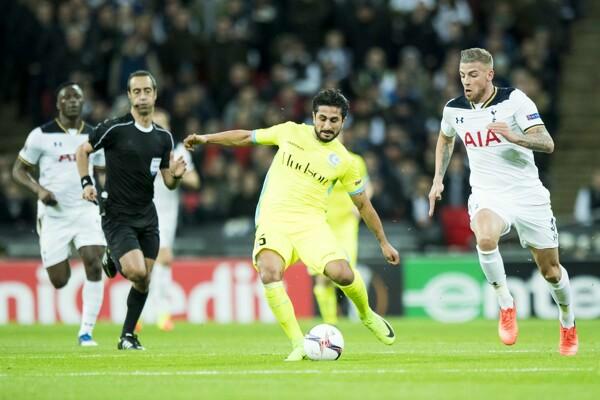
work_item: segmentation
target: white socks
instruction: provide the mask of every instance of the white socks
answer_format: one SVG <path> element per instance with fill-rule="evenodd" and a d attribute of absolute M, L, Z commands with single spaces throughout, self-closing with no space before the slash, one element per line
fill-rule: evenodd
<path fill-rule="evenodd" d="M 560 266 L 561 272 L 561 278 L 559 282 L 555 283 L 547 282 L 552 297 L 559 308 L 559 318 L 561 325 L 565 328 L 570 328 L 574 326 L 575 322 L 574 312 L 571 306 L 571 291 L 569 277 L 567 272 L 562 265 Z"/>
<path fill-rule="evenodd" d="M 487 280 L 495 290 L 498 300 L 499 306 L 503 309 L 514 307 L 514 301 L 507 287 L 506 276 L 502 258 L 497 247 L 493 250 L 489 251 L 482 251 L 477 245 L 477 250 L 481 267 Z"/>
<path fill-rule="evenodd" d="M 156 285 L 155 300 L 156 309 L 158 318 L 171 313 L 171 303 L 170 292 L 172 284 L 172 272 L 171 268 L 163 264 L 155 263 L 154 270 L 153 279 Z"/>
<path fill-rule="evenodd" d="M 513 307 L 514 301 L 507 287 L 505 270 L 502 258 L 497 248 L 491 251 L 483 251 L 477 246 L 480 264 L 488 282 L 494 287 L 497 295 L 499 306 L 504 309 Z M 561 265 L 561 280 L 557 283 L 547 282 L 552 297 L 559 308 L 559 318 L 561 325 L 565 328 L 570 328 L 574 326 L 575 322 L 574 312 L 571 306 L 571 291 L 568 273 Z"/>
<path fill-rule="evenodd" d="M 104 285 L 103 280 L 97 281 L 93 281 L 85 280 L 82 291 L 82 317 L 80 329 L 78 335 L 89 334 L 91 335 L 101 308 L 104 292 Z"/>

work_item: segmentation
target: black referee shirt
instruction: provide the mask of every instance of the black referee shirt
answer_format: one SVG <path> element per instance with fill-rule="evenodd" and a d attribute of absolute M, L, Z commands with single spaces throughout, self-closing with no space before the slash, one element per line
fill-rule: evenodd
<path fill-rule="evenodd" d="M 105 207 L 108 216 L 116 216 L 141 217 L 147 215 L 148 211 L 153 208 L 154 182 L 156 175 L 161 170 L 169 167 L 170 155 L 174 145 L 171 133 L 165 129 L 153 123 L 151 127 L 146 129 L 136 123 L 132 115 L 128 114 L 122 117 L 106 121 L 98 125 L 89 136 L 89 141 L 95 151 L 104 148 L 106 163 L 106 190 L 108 197 L 105 201 Z"/>

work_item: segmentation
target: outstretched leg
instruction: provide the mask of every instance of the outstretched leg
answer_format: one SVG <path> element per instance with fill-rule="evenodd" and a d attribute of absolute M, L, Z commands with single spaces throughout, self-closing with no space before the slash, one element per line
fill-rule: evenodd
<path fill-rule="evenodd" d="M 547 282 L 551 295 L 559 309 L 559 318 L 561 326 L 559 352 L 563 355 L 576 355 L 578 348 L 578 341 L 576 329 L 574 312 L 572 306 L 572 297 L 569 277 L 566 269 L 559 262 L 558 248 L 540 249 L 531 248 L 532 254 L 540 272 Z"/>
<path fill-rule="evenodd" d="M 367 291 L 363 280 L 360 274 L 357 270 L 352 270 L 346 260 L 336 260 L 328 262 L 323 273 L 335 282 L 346 295 L 354 304 L 361 320 L 365 326 L 371 330 L 379 340 L 385 344 L 390 345 L 395 342 L 395 334 L 390 324 L 384 319 L 371 310 L 369 304 Z"/>

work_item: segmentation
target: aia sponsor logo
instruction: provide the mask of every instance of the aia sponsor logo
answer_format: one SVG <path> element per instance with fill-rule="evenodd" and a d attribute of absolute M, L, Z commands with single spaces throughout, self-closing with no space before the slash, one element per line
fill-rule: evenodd
<path fill-rule="evenodd" d="M 76 154 L 63 154 L 59 156 L 58 161 L 59 162 L 65 162 L 63 161 L 70 162 L 75 162 L 76 160 Z"/>
<path fill-rule="evenodd" d="M 464 143 L 466 147 L 485 147 L 495 144 L 493 143 L 499 144 L 503 143 L 493 131 L 489 130 L 483 133 L 479 131 L 473 133 L 466 131 L 464 138 Z"/>

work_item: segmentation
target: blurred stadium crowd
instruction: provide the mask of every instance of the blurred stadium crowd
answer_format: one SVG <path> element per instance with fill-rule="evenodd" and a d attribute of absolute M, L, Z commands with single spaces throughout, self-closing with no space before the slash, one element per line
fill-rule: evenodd
<path fill-rule="evenodd" d="M 93 124 L 127 111 L 126 78 L 135 69 L 149 69 L 159 81 L 159 105 L 170 112 L 172 133 L 179 139 L 192 132 L 211 132 L 239 127 L 249 129 L 270 126 L 286 120 L 310 121 L 310 99 L 320 87 L 340 87 L 351 101 L 352 109 L 343 134 L 346 146 L 365 157 L 374 191 L 373 203 L 384 219 L 408 222 L 436 237 L 439 222 L 427 218 L 428 195 L 434 164 L 434 152 L 442 109 L 446 101 L 462 93 L 457 71 L 460 48 L 485 46 L 495 57 L 496 85 L 519 87 L 535 101 L 551 134 L 557 135 L 556 102 L 560 72 L 560 55 L 569 47 L 569 24 L 578 17 L 578 0 L 331 0 L 63 0 L 14 0 L 0 5 L 0 32 L 3 58 L 13 61 L 0 63 L 1 102 L 15 102 L 21 118 L 30 119 L 32 127 L 55 116 L 54 88 L 65 80 L 81 82 L 87 99 L 84 118 Z M 203 181 L 201 191 L 182 195 L 182 223 L 196 225 L 252 214 L 274 149 L 264 147 L 231 149 L 205 147 L 192 155 Z M 14 154 L 0 159 L 0 222 L 32 225 L 35 211 L 33 199 L 14 185 L 9 174 Z M 465 154 L 459 145 L 447 175 L 445 205 L 464 207 L 469 192 Z M 537 161 L 543 176 L 548 167 L 545 158 Z M 24 141 L 28 132 L 19 132 Z"/>

